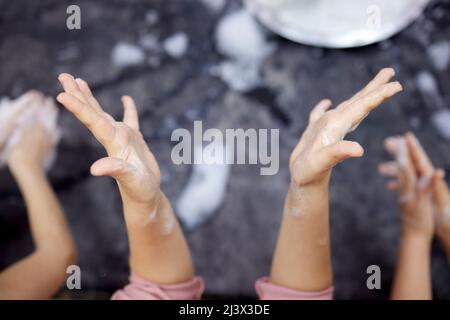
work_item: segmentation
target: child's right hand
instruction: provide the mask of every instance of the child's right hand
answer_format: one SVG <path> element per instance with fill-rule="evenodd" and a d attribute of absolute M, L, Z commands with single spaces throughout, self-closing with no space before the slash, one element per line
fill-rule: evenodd
<path fill-rule="evenodd" d="M 334 109 L 327 111 L 332 103 L 328 100 L 321 101 L 311 112 L 309 124 L 291 155 L 289 163 L 293 185 L 297 187 L 316 184 L 327 183 L 332 169 L 338 163 L 350 157 L 359 157 L 363 155 L 364 150 L 358 143 L 344 140 L 345 135 L 355 129 L 370 112 L 386 100 L 402 90 L 401 85 L 397 82 L 389 82 L 395 74 L 393 69 L 387 68 L 380 71 L 376 77 L 364 88 L 348 100 L 342 103 Z"/>
<path fill-rule="evenodd" d="M 80 79 L 74 79 L 70 74 L 60 74 L 59 79 L 65 92 L 59 94 L 57 100 L 62 104 L 80 120 L 106 149 L 108 156 L 97 161 L 91 166 L 91 173 L 96 176 L 110 176 L 115 178 L 118 182 L 122 197 L 125 203 L 149 205 L 154 209 L 158 204 L 160 193 L 160 171 L 156 160 L 144 140 L 139 130 L 138 115 L 135 104 L 132 98 L 126 95 L 122 99 L 124 110 L 123 121 L 115 121 L 110 115 L 105 112 L 95 98 L 86 82 Z"/>

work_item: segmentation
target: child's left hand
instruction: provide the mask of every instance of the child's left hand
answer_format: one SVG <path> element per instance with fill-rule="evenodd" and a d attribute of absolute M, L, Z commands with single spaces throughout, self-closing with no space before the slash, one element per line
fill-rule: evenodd
<path fill-rule="evenodd" d="M 31 126 L 22 130 L 19 142 L 11 149 L 8 159 L 8 164 L 10 168 L 16 168 L 21 166 L 19 170 L 22 170 L 24 165 L 28 167 L 43 169 L 49 153 L 53 146 L 51 140 L 50 134 L 41 123 L 37 122 Z"/>
<path fill-rule="evenodd" d="M 375 78 L 351 98 L 343 102 L 334 109 L 330 110 L 331 104 L 330 100 L 323 100 L 314 108 L 310 115 L 309 124 L 291 155 L 289 165 L 293 183 L 298 187 L 320 183 L 327 182 L 333 166 L 348 158 L 362 156 L 364 149 L 356 142 L 344 140 L 345 135 L 355 129 L 373 109 L 377 107 L 387 99 L 393 96 L 402 90 L 402 86 L 397 82 L 390 82 L 394 74 L 394 69 L 386 68 L 379 72 Z"/>
<path fill-rule="evenodd" d="M 74 79 L 70 74 L 60 74 L 59 80 L 63 86 L 65 92 L 58 95 L 57 100 L 61 103 L 79 119 L 92 133 L 96 138 L 106 149 L 108 156 L 97 161 L 91 166 L 91 173 L 96 176 L 110 176 L 115 178 L 118 182 L 124 202 L 130 201 L 135 204 L 142 204 L 154 207 L 160 194 L 160 171 L 156 160 L 144 140 L 139 128 L 138 115 L 135 104 L 132 98 L 126 95 L 122 99 L 124 110 L 123 121 L 116 121 L 107 113 L 103 109 L 95 98 L 86 82 L 80 79 Z"/>

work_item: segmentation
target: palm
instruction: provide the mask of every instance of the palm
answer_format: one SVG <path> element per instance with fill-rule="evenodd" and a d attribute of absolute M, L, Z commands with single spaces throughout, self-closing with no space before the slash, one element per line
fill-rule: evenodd
<path fill-rule="evenodd" d="M 139 130 L 138 116 L 134 102 L 130 97 L 123 97 L 123 103 L 125 111 L 123 122 L 116 121 L 102 109 L 84 81 L 78 79 L 75 81 L 72 76 L 64 74 L 59 77 L 66 92 L 58 95 L 58 100 L 82 122 L 83 122 L 107 151 L 108 157 L 100 159 L 91 166 L 91 173 L 98 176 L 113 176 L 118 182 L 122 195 L 139 202 L 152 201 L 158 192 L 160 183 L 160 171 L 156 160 L 146 144 Z"/>
<path fill-rule="evenodd" d="M 120 159 L 127 163 L 132 171 L 129 179 L 120 182 L 121 187 L 128 191 L 130 196 L 136 200 L 141 201 L 146 201 L 152 198 L 159 188 L 160 180 L 160 171 L 155 158 L 148 148 L 140 132 L 131 128 L 123 122 L 114 122 L 115 134 L 114 140 L 111 143 L 111 147 L 107 147 L 108 155 L 113 158 Z"/>
<path fill-rule="evenodd" d="M 306 130 L 291 155 L 290 162 L 291 174 L 296 182 L 300 185 L 308 183 L 316 179 L 319 180 L 327 175 L 331 168 L 334 164 L 332 163 L 327 166 L 321 166 L 319 167 L 314 164 L 316 156 L 318 153 L 329 145 L 334 144 L 343 140 L 345 133 L 341 126 L 332 126 L 332 120 L 335 110 L 331 110 L 322 115 L 318 120 L 312 117 Z M 329 102 L 323 101 L 318 106 Z M 296 165 L 296 163 L 302 163 L 301 167 Z M 302 168 L 310 168 L 310 170 L 302 170 Z"/>
<path fill-rule="evenodd" d="M 308 127 L 290 156 L 290 168 L 293 181 L 299 186 L 322 181 L 326 181 L 330 174 L 331 168 L 340 162 L 350 157 L 361 157 L 364 150 L 358 143 L 344 140 L 345 135 L 356 128 L 370 112 L 386 100 L 403 89 L 398 82 L 389 82 L 394 74 L 393 69 L 382 69 L 377 76 L 360 91 L 334 109 L 328 111 L 332 103 L 328 100 L 323 100 L 311 111 Z"/>

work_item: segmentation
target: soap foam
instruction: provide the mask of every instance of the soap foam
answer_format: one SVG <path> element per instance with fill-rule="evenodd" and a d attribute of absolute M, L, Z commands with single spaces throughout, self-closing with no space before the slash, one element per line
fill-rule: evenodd
<path fill-rule="evenodd" d="M 7 135 L 1 137 L 2 147 L 0 151 L 0 167 L 5 165 L 13 148 L 20 142 L 24 130 L 39 123 L 40 123 L 49 134 L 51 146 L 46 158 L 44 165 L 44 169 L 49 169 L 56 156 L 56 146 L 60 138 L 60 130 L 57 125 L 58 109 L 53 99 L 49 97 L 44 97 L 39 93 L 35 91 L 31 91 L 14 100 L 2 99 L 0 105 L 0 122 L 3 128 L 10 126 L 11 132 L 8 130 L 2 132 L 2 135 Z"/>

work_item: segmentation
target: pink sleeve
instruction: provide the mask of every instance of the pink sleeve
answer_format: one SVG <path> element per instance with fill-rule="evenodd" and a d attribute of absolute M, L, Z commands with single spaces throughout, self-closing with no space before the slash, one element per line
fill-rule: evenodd
<path fill-rule="evenodd" d="M 260 300 L 333 300 L 333 287 L 320 291 L 313 292 L 309 292 L 299 291 L 279 286 L 271 283 L 269 277 L 264 277 L 256 281 L 255 285 L 256 291 Z"/>
<path fill-rule="evenodd" d="M 143 279 L 131 273 L 129 284 L 122 289 L 115 292 L 111 298 L 113 300 L 197 300 L 201 298 L 204 288 L 204 281 L 199 277 L 195 277 L 191 280 L 181 283 L 170 285 L 159 285 Z"/>

